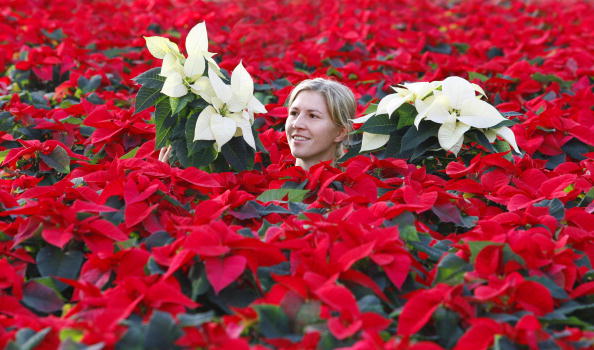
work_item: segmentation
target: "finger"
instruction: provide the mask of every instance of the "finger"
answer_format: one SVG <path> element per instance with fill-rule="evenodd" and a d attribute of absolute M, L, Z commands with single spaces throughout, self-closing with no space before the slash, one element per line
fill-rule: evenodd
<path fill-rule="evenodd" d="M 169 160 L 172 149 L 172 146 L 170 145 L 162 149 L 164 151 L 163 154 L 161 161 L 166 162 L 170 161 Z"/>

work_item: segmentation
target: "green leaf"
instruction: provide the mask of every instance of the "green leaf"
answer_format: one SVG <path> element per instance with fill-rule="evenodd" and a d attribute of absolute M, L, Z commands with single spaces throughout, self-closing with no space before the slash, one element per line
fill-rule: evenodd
<path fill-rule="evenodd" d="M 372 113 L 375 113 L 377 109 L 378 105 L 377 103 L 371 103 L 364 112 L 365 115 Z"/>
<path fill-rule="evenodd" d="M 370 118 L 363 124 L 359 130 L 362 131 L 377 134 L 389 135 L 392 132 L 396 130 L 396 126 L 394 121 L 390 120 L 389 116 L 385 114 L 375 115 Z"/>
<path fill-rule="evenodd" d="M 263 202 L 276 201 L 282 201 L 285 196 L 288 196 L 288 200 L 294 202 L 299 202 L 303 201 L 309 190 L 295 189 L 282 188 L 280 189 L 271 189 L 264 192 L 256 198 L 258 200 Z"/>
<path fill-rule="evenodd" d="M 83 123 L 83 120 L 77 117 L 71 116 L 68 117 L 60 120 L 61 123 L 73 124 L 74 125 L 79 125 Z"/>
<path fill-rule="evenodd" d="M 155 311 L 152 316 L 147 328 L 145 336 L 145 349 L 152 349 L 156 350 L 161 349 L 179 349 L 179 347 L 175 345 L 176 340 L 184 334 L 179 327 L 175 323 L 172 317 L 169 313 L 161 311 Z"/>
<path fill-rule="evenodd" d="M 144 350 L 148 349 L 144 346 L 145 330 L 140 320 L 135 319 L 133 316 L 123 322 L 128 328 L 126 332 L 119 340 L 116 345 L 115 350 Z"/>
<path fill-rule="evenodd" d="M 534 80 L 543 83 L 547 83 L 556 82 L 560 84 L 568 83 L 559 77 L 553 74 L 544 74 L 537 72 L 533 74 L 532 73 L 531 78 Z"/>
<path fill-rule="evenodd" d="M 102 79 L 101 75 L 96 75 L 92 76 L 90 80 L 85 78 L 84 76 L 79 77 L 78 81 L 78 85 L 80 89 L 81 89 L 83 93 L 87 93 L 91 91 L 95 90 L 100 86 Z"/>
<path fill-rule="evenodd" d="M 179 114 L 188 104 L 194 100 L 196 96 L 192 93 L 190 93 L 185 95 L 180 98 L 176 98 L 177 102 L 175 109 L 171 103 L 171 109 L 173 112 L 173 114 Z M 174 99 L 172 98 L 170 97 L 170 99 Z"/>
<path fill-rule="evenodd" d="M 59 337 L 60 341 L 64 341 L 71 340 L 75 342 L 80 342 L 84 337 L 84 333 L 82 330 L 71 328 L 64 328 L 60 330 Z"/>
<path fill-rule="evenodd" d="M 131 150 L 127 153 L 124 155 L 119 158 L 121 159 L 130 159 L 135 157 L 140 147 L 141 146 L 138 146 Z"/>
<path fill-rule="evenodd" d="M 41 29 L 41 31 L 47 38 L 58 41 L 62 41 L 66 36 L 63 31 L 62 28 L 59 28 L 50 33 L 50 32 L 44 29 Z"/>
<path fill-rule="evenodd" d="M 221 151 L 225 159 L 231 166 L 235 171 L 242 171 L 254 168 L 253 167 L 254 161 L 254 151 L 245 141 L 242 137 L 234 137 L 228 142 L 222 146 Z"/>
<path fill-rule="evenodd" d="M 552 297 L 559 299 L 568 299 L 569 295 L 565 291 L 565 290 L 552 280 L 545 276 L 531 276 L 526 279 L 537 282 L 541 284 L 547 288 L 551 293 Z"/>
<path fill-rule="evenodd" d="M 179 104 L 180 100 L 180 98 L 174 97 L 169 97 L 170 108 L 174 115 L 175 113 L 176 115 L 177 108 Z"/>
<path fill-rule="evenodd" d="M 10 151 L 10 149 L 6 149 L 8 150 L 0 151 L 0 163 L 4 162 L 4 161 L 6 157 Z"/>
<path fill-rule="evenodd" d="M 215 318 L 215 313 L 211 309 L 211 311 L 195 314 L 182 314 L 178 315 L 179 325 L 181 327 L 197 327 L 205 323 L 210 322 Z"/>
<path fill-rule="evenodd" d="M 468 72 L 468 80 L 472 80 L 477 79 L 481 81 L 481 82 L 485 82 L 489 80 L 490 78 L 487 76 L 477 72 Z"/>
<path fill-rule="evenodd" d="M 505 117 L 522 116 L 523 114 L 519 112 L 511 111 L 507 112 L 502 112 L 501 114 Z"/>
<path fill-rule="evenodd" d="M 440 124 L 428 121 L 429 122 L 421 122 L 418 129 L 414 127 L 409 127 L 403 136 L 401 142 L 400 154 L 402 158 L 406 158 L 411 157 L 415 153 L 422 153 L 426 151 L 426 149 L 416 149 L 420 146 L 431 137 L 436 137 L 440 126 Z"/>
<path fill-rule="evenodd" d="M 487 51 L 487 57 L 490 59 L 501 56 L 504 56 L 504 53 L 502 49 L 498 47 L 490 47 Z"/>
<path fill-rule="evenodd" d="M 148 88 L 154 89 L 161 90 L 163 85 L 166 78 L 159 75 L 161 68 L 157 67 L 144 72 L 132 79 L 132 80 L 141 85 Z"/>
<path fill-rule="evenodd" d="M 396 110 L 397 114 L 397 118 L 398 122 L 397 127 L 398 130 L 408 126 L 412 126 L 414 124 L 414 120 L 417 114 L 417 110 L 411 103 L 405 103 Z"/>
<path fill-rule="evenodd" d="M 503 245 L 503 243 L 499 243 L 488 241 L 471 241 L 467 243 L 470 249 L 471 253 L 470 263 L 474 264 L 477 256 L 482 249 L 488 246 L 494 245 L 499 246 Z"/>
<path fill-rule="evenodd" d="M 83 253 L 75 250 L 66 252 L 62 252 L 61 249 L 51 246 L 45 246 L 36 254 L 36 265 L 41 275 L 41 276 L 54 277 L 61 277 L 69 279 L 77 279 L 84 257 Z M 63 290 L 68 286 L 63 283 L 56 280 L 56 285 L 59 290 Z"/>
<path fill-rule="evenodd" d="M 513 252 L 508 244 L 503 245 L 503 262 L 506 263 L 510 261 L 514 261 L 523 266 L 525 263 L 524 259 L 520 256 Z"/>
<path fill-rule="evenodd" d="M 420 240 L 418 234 L 418 232 L 413 225 L 410 225 L 406 226 L 402 229 L 400 229 L 400 238 L 406 242 L 412 241 L 419 242 Z"/>
<path fill-rule="evenodd" d="M 70 172 L 70 157 L 65 149 L 60 146 L 56 146 L 52 152 L 48 155 L 41 153 L 39 155 L 42 160 L 50 167 L 58 172 L 66 174 Z"/>
<path fill-rule="evenodd" d="M 503 152 L 507 152 L 512 150 L 511 146 L 505 141 L 497 139 L 494 144 L 494 148 L 495 148 L 497 152 L 501 153 Z M 513 161 L 513 159 L 510 153 L 508 153 L 503 156 L 506 160 Z"/>
<path fill-rule="evenodd" d="M 518 122 L 513 120 L 505 120 L 488 129 L 493 129 L 502 127 L 506 126 L 507 127 L 511 127 L 517 124 L 518 124 Z M 517 113 L 515 112 L 506 112 L 509 113 Z M 514 116 L 519 114 L 511 114 L 514 115 Z M 521 115 L 520 113 L 519 115 Z"/>
<path fill-rule="evenodd" d="M 147 86 L 142 86 L 139 90 L 136 96 L 135 105 L 135 113 L 138 113 L 153 106 L 158 103 L 158 99 L 162 96 L 166 95 L 161 94 L 160 90 L 146 87 Z"/>
<path fill-rule="evenodd" d="M 6 350 L 32 350 L 40 344 L 46 336 L 51 330 L 51 327 L 47 327 L 36 333 L 34 330 L 27 328 L 22 329 L 17 332 L 14 342 L 9 343 Z"/>
<path fill-rule="evenodd" d="M 555 198 L 551 200 L 543 200 L 535 204 L 534 205 L 534 206 L 541 207 L 548 207 L 550 215 L 557 219 L 559 221 L 563 220 L 565 216 L 565 208 L 563 202 L 562 202 L 557 198 Z"/>
<path fill-rule="evenodd" d="M 505 336 L 497 334 L 498 335 L 494 335 L 494 340 L 495 338 L 493 350 L 517 350 L 518 348 L 515 343 Z M 543 349 L 541 348 L 539 347 L 539 349 Z"/>
<path fill-rule="evenodd" d="M 448 254 L 442 259 L 438 265 L 438 271 L 437 275 L 435 279 L 435 283 L 445 283 L 451 285 L 456 285 L 464 282 L 464 276 L 465 272 L 472 271 L 473 267 L 467 262 L 463 259 L 459 257 L 454 254 Z"/>
<path fill-rule="evenodd" d="M 52 313 L 61 310 L 63 306 L 63 302 L 56 291 L 34 280 L 31 280 L 24 285 L 22 302 L 27 306 L 39 312 L 46 313 Z"/>
<path fill-rule="evenodd" d="M 428 51 L 433 52 L 450 55 L 452 51 L 452 47 L 448 44 L 444 43 L 440 43 L 436 45 L 435 46 L 426 44 L 423 50 Z"/>
<path fill-rule="evenodd" d="M 453 43 L 453 46 L 462 54 L 466 53 L 467 51 L 470 47 L 470 45 L 466 43 Z"/>
<path fill-rule="evenodd" d="M 186 120 L 185 129 L 186 144 L 188 152 L 188 156 L 191 157 L 194 152 L 199 150 L 203 147 L 195 147 L 195 145 L 204 145 L 204 143 L 197 143 L 194 141 L 195 127 L 199 115 L 199 111 L 195 113 L 191 113 Z"/>
<path fill-rule="evenodd" d="M 170 117 L 171 115 L 171 110 L 167 99 L 164 99 L 157 104 L 154 112 L 156 135 L 156 141 L 155 148 L 159 149 L 167 145 L 169 136 L 171 133 L 172 127 L 175 122 L 175 119 Z"/>
<path fill-rule="evenodd" d="M 296 316 L 295 319 L 296 326 L 300 329 L 303 329 L 308 326 L 319 322 L 320 307 L 321 303 L 318 301 L 310 301 L 303 303 Z M 361 310 L 362 311 L 370 311 L 365 308 L 365 304 Z M 368 295 L 370 297 L 374 296 Z"/>
<path fill-rule="evenodd" d="M 583 142 L 575 138 L 573 138 L 567 142 L 561 147 L 564 152 L 572 158 L 579 161 L 586 159 L 585 154 L 594 150 L 594 147 L 586 144 Z"/>
<path fill-rule="evenodd" d="M 438 343 L 447 349 L 453 348 L 457 341 L 464 333 L 460 327 L 460 318 L 457 312 L 440 306 L 434 313 L 432 317 L 436 327 L 437 335 L 439 336 Z"/>
<path fill-rule="evenodd" d="M 282 309 L 278 305 L 261 304 L 253 306 L 259 316 L 259 328 L 261 333 L 267 338 L 281 338 L 290 335 L 291 331 L 290 328 L 289 319 Z"/>
<path fill-rule="evenodd" d="M 468 131 L 464 136 L 465 138 L 464 142 L 467 143 L 473 142 L 478 144 L 485 148 L 488 152 L 496 152 L 495 148 L 494 148 L 493 144 L 491 144 L 485 135 L 482 130 L 473 128 Z"/>

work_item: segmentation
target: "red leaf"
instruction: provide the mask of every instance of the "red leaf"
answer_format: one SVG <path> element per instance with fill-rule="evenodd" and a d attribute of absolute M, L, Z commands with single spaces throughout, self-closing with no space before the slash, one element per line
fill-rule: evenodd
<path fill-rule="evenodd" d="M 113 240 L 118 241 L 126 241 L 129 237 L 116 226 L 107 220 L 90 218 L 83 221 L 88 224 L 95 233 L 105 236 Z"/>
<path fill-rule="evenodd" d="M 72 230 L 72 226 L 64 228 L 47 228 L 42 231 L 42 236 L 44 240 L 51 244 L 61 248 L 72 239 L 73 235 Z"/>
<path fill-rule="evenodd" d="M 565 174 L 545 181 L 541 184 L 540 188 L 540 192 L 546 197 L 550 199 L 555 198 L 563 197 L 568 194 L 563 190 L 575 181 L 577 175 L 573 174 Z"/>
<path fill-rule="evenodd" d="M 571 292 L 570 297 L 573 299 L 586 295 L 594 294 L 594 282 L 588 282 L 581 285 L 576 288 Z"/>
<path fill-rule="evenodd" d="M 404 199 L 407 204 L 418 205 L 420 209 L 414 210 L 418 213 L 430 209 L 435 203 L 438 197 L 438 193 L 434 191 L 430 192 L 420 193 L 416 191 L 410 186 L 403 187 L 403 193 Z"/>
<path fill-rule="evenodd" d="M 493 274 L 496 274 L 500 265 L 502 256 L 502 246 L 498 245 L 490 245 L 485 247 L 477 254 L 475 262 L 475 269 L 479 275 L 487 277 Z"/>
<path fill-rule="evenodd" d="M 338 263 L 340 271 L 345 271 L 349 269 L 354 263 L 360 260 L 369 256 L 375 245 L 375 240 L 365 244 L 357 247 L 346 252 L 338 259 Z"/>
<path fill-rule="evenodd" d="M 77 212 L 91 212 L 95 213 L 106 212 L 113 212 L 118 211 L 118 210 L 109 206 L 102 205 L 95 203 L 78 200 L 76 200 L 72 206 L 72 209 L 76 211 Z"/>
<path fill-rule="evenodd" d="M 427 290 L 423 290 L 413 295 L 411 299 L 407 301 L 399 318 L 397 332 L 398 335 L 409 336 L 420 330 L 429 320 L 434 312 L 440 305 L 452 287 L 441 284 L 431 289 Z"/>
<path fill-rule="evenodd" d="M 328 328 L 333 335 L 338 339 L 341 340 L 349 337 L 356 333 L 361 327 L 362 321 L 359 319 L 353 322 L 349 322 L 344 324 L 340 317 L 332 317 L 327 322 Z"/>
<path fill-rule="evenodd" d="M 394 260 L 390 264 L 382 266 L 389 279 L 391 280 L 393 284 L 399 288 L 401 288 L 410 270 L 411 260 L 409 256 L 403 254 L 399 254 L 394 256 Z"/>
<path fill-rule="evenodd" d="M 205 225 L 195 228 L 194 230 L 186 240 L 185 245 L 186 247 L 203 256 L 220 256 L 229 252 L 230 248 L 227 246 L 222 244 L 220 235 L 223 235 L 220 231 L 218 232 Z"/>
<path fill-rule="evenodd" d="M 206 172 L 193 167 L 190 167 L 183 170 L 178 176 L 180 178 L 190 183 L 198 186 L 210 188 L 213 187 L 222 187 L 213 177 L 213 175 Z"/>
<path fill-rule="evenodd" d="M 146 219 L 155 208 L 158 207 L 158 203 L 151 206 L 144 202 L 135 202 L 137 203 L 127 204 L 125 208 L 125 219 L 126 227 L 130 228 Z"/>
<path fill-rule="evenodd" d="M 374 333 L 379 332 L 387 328 L 391 324 L 391 320 L 387 319 L 376 313 L 372 312 L 364 312 L 360 317 L 363 323 L 362 327 L 364 331 L 372 332 Z"/>
<path fill-rule="evenodd" d="M 444 348 L 434 343 L 426 341 L 421 341 L 423 342 L 415 343 L 414 345 L 410 346 L 409 350 L 443 350 Z"/>
<path fill-rule="evenodd" d="M 525 309 L 534 313 L 539 316 L 541 316 L 553 311 L 554 305 L 552 297 L 549 290 L 540 283 L 533 281 L 524 281 L 517 287 L 515 296 L 518 304 L 519 304 Z"/>
<path fill-rule="evenodd" d="M 230 284 L 242 274 L 246 265 L 246 259 L 242 256 L 231 256 L 224 258 L 208 258 L 204 260 L 204 265 L 205 263 L 207 277 L 213 288 L 217 294 L 224 288 Z"/>
<path fill-rule="evenodd" d="M 508 209 L 508 210 L 513 211 L 526 208 L 534 203 L 538 202 L 543 197 L 536 199 L 534 199 L 530 198 L 523 194 L 515 194 L 514 197 L 513 195 L 507 205 Z"/>
<path fill-rule="evenodd" d="M 494 339 L 495 334 L 499 332 L 500 327 L 494 320 L 488 319 L 480 319 L 478 323 L 475 321 L 473 325 L 465 334 L 461 336 L 453 350 L 485 350 L 489 348 Z"/>
<path fill-rule="evenodd" d="M 189 250 L 183 250 L 174 256 L 170 264 L 168 269 L 162 278 L 166 279 L 171 276 L 171 275 L 195 256 L 194 252 L 193 252 Z"/>
<path fill-rule="evenodd" d="M 169 283 L 165 280 L 162 280 L 151 286 L 147 292 L 147 299 L 149 299 L 153 307 L 159 307 L 165 303 L 178 304 L 190 308 L 195 308 L 199 305 L 182 293 L 179 285 Z"/>
<path fill-rule="evenodd" d="M 388 299 L 376 282 L 371 278 L 367 275 L 357 270 L 350 270 L 343 272 L 340 276 L 340 280 L 350 281 L 366 287 L 370 289 L 380 297 L 384 301 L 388 302 Z"/>
<path fill-rule="evenodd" d="M 331 283 L 327 283 L 321 287 L 317 290 L 315 292 L 322 301 L 327 304 L 333 308 L 342 312 L 346 312 L 352 314 L 358 314 L 359 311 L 356 300 L 354 296 L 350 290 L 345 287 L 337 285 Z"/>

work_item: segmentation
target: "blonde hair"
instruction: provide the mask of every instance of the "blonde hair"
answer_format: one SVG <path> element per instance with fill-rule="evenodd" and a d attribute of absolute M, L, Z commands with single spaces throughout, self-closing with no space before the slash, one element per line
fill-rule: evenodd
<path fill-rule="evenodd" d="M 290 107 L 300 92 L 305 91 L 313 91 L 318 92 L 324 97 L 331 119 L 338 127 L 345 128 L 347 132 L 347 136 L 343 142 L 337 148 L 336 159 L 340 158 L 343 154 L 345 149 L 345 144 L 348 143 L 349 135 L 353 129 L 351 119 L 355 116 L 356 110 L 356 104 L 354 95 L 348 87 L 338 82 L 332 80 L 321 78 L 307 79 L 300 82 L 291 92 L 288 98 L 288 107 Z"/>

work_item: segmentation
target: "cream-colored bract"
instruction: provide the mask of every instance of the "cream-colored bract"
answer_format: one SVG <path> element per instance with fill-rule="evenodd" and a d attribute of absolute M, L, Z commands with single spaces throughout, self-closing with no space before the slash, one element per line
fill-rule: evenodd
<path fill-rule="evenodd" d="M 181 53 L 177 45 L 166 38 L 157 36 L 145 37 L 146 43 L 150 53 L 156 58 L 163 59 L 160 75 L 166 78 L 164 88 L 160 91 L 164 94 L 171 97 L 179 97 L 186 94 L 179 95 L 185 89 L 181 88 L 186 86 L 185 90 L 187 94 L 187 86 L 202 76 L 207 65 L 220 74 L 220 69 L 212 58 L 215 54 L 208 51 L 208 39 L 205 22 L 202 22 L 195 25 L 188 34 L 185 41 L 185 47 L 188 54 L 187 58 Z"/>
<path fill-rule="evenodd" d="M 245 142 L 255 149 L 255 141 L 251 129 L 254 119 L 254 113 L 266 113 L 265 106 L 253 95 L 254 89 L 253 80 L 241 62 L 236 67 L 232 73 L 230 85 L 223 83 L 221 70 L 212 58 L 216 54 L 208 51 L 208 38 L 205 21 L 195 25 L 189 32 L 185 40 L 185 47 L 188 57 L 184 57 L 177 45 L 166 38 L 157 36 L 145 37 L 147 47 L 153 56 L 163 60 L 160 73 L 165 79 L 161 92 L 170 97 L 177 98 L 182 97 L 191 92 L 200 97 L 209 104 L 198 116 L 195 131 L 194 140 L 215 140 L 217 151 L 234 136 L 243 136 Z"/>
<path fill-rule="evenodd" d="M 498 135 L 509 143 L 516 152 L 520 152 L 512 130 L 507 127 L 492 128 L 506 120 L 496 108 L 480 99 L 486 95 L 481 87 L 457 76 L 451 76 L 442 81 L 409 83 L 394 87 L 396 93 L 385 96 L 379 103 L 376 112 L 354 120 L 353 123 L 363 123 L 374 115 L 385 114 L 391 115 L 394 111 L 405 103 L 412 103 L 418 112 L 413 124 L 418 128 L 421 121 L 426 120 L 441 124 L 437 135 L 440 146 L 445 150 L 457 154 L 461 148 L 464 138 L 464 134 L 473 127 L 482 131 L 492 143 Z M 385 145 L 389 139 L 388 135 L 374 135 L 364 131 L 361 152 L 376 149 Z"/>
<path fill-rule="evenodd" d="M 203 111 L 199 116 L 195 132 L 194 140 L 216 140 L 216 148 L 220 151 L 221 147 L 234 136 L 242 136 L 248 145 L 255 149 L 255 141 L 251 129 L 253 121 L 253 113 L 263 113 L 267 110 L 253 95 L 254 86 L 252 78 L 240 62 L 232 72 L 230 85 L 225 84 L 216 73 L 209 68 L 208 79 L 201 79 L 191 86 L 210 104 L 207 114 Z"/>

